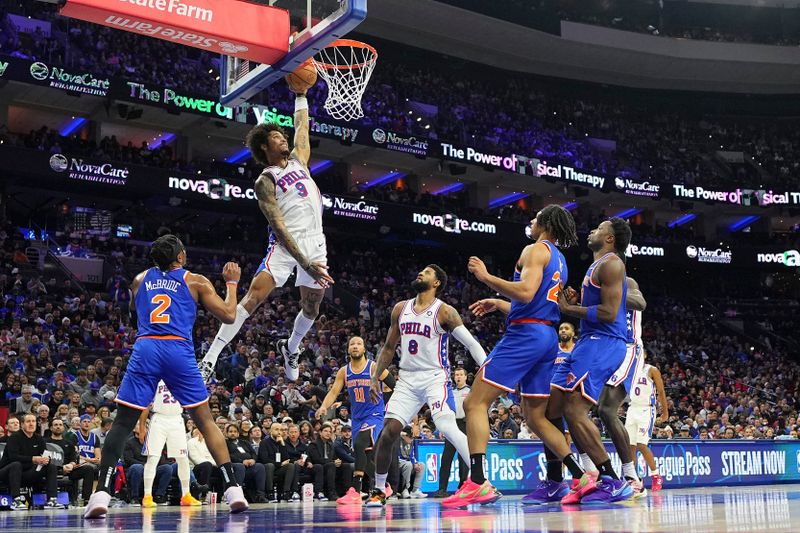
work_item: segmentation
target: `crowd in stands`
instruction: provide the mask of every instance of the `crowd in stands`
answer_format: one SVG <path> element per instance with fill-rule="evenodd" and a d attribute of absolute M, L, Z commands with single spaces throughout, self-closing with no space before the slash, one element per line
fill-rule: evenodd
<path fill-rule="evenodd" d="M 466 257 L 455 249 L 442 252 L 409 248 L 386 254 L 380 248 L 342 247 L 331 241 L 330 262 L 338 293 L 324 302 L 316 325 L 301 346 L 299 381 L 286 382 L 282 362 L 276 355 L 276 340 L 287 337 L 300 304 L 292 290 L 279 290 L 249 318 L 236 340 L 222 356 L 209 388 L 211 413 L 228 440 L 238 475 L 253 501 L 297 500 L 302 484 L 312 483 L 318 499 L 332 499 L 346 490 L 353 469 L 352 432 L 346 394 L 322 420 L 314 415 L 338 369 L 346 363 L 346 342 L 351 335 L 363 336 L 369 357 L 374 357 L 384 340 L 393 303 L 412 296 L 409 283 L 424 264 L 437 260 L 451 277 L 442 298 L 461 312 L 465 324 L 488 352 L 499 339 L 505 326 L 499 314 L 475 320 L 465 306 L 489 294 L 465 272 Z M 78 500 L 78 481 L 94 475 L 103 439 L 115 417 L 114 398 L 136 337 L 122 310 L 127 304 L 127 281 L 138 271 L 149 266 L 143 248 L 109 240 L 120 253 L 108 257 L 118 268 L 105 287 L 88 290 L 69 280 L 41 280 L 41 273 L 18 252 L 28 246 L 13 224 L 5 219 L 0 227 L 0 421 L 3 442 L 20 429 L 20 421 L 27 412 L 36 415 L 36 432 L 66 449 L 94 433 L 95 448 L 76 451 L 60 472 L 76 482 L 71 495 Z M 666 297 L 654 277 L 639 279 L 646 296 L 651 288 L 643 335 L 650 362 L 661 369 L 670 403 L 670 422 L 656 430 L 655 438 L 738 439 L 798 438 L 797 400 L 800 366 L 781 344 L 767 336 L 752 340 L 725 330 L 696 299 Z M 395 481 L 402 494 L 419 494 L 420 469 L 410 444 L 414 440 L 438 436 L 429 413 L 425 409 L 404 434 Z M 489 411 L 493 438 L 538 438 L 525 426 L 517 395 L 502 396 Z M 141 497 L 142 433 L 130 437 L 126 450 L 118 496 L 136 502 Z M 196 490 L 215 488 L 213 460 L 191 421 L 186 424 Z M 194 338 L 198 356 L 207 350 L 219 326 L 209 313 L 198 312 Z M 191 252 L 191 269 L 206 272 L 221 291 L 220 269 L 224 252 L 214 255 Z M 165 502 L 176 493 L 170 489 L 177 468 L 164 456 L 153 492 L 157 502 Z M 458 343 L 452 343 L 452 366 L 465 368 L 470 383 L 477 368 Z M 239 256 L 244 280 L 249 280 L 258 264 L 257 256 Z M 490 267 L 500 275 L 508 275 L 512 256 Z M 766 316 L 763 321 L 779 323 L 779 317 Z M 83 498 L 90 486 L 83 481 Z"/>
<path fill-rule="evenodd" d="M 365 123 L 393 131 L 455 142 L 499 154 L 515 153 L 568 163 L 576 167 L 610 175 L 637 176 L 664 182 L 711 185 L 748 183 L 787 187 L 798 170 L 798 130 L 793 121 L 709 116 L 705 111 L 687 112 L 681 102 L 667 103 L 599 93 L 593 88 L 566 91 L 520 74 L 481 72 L 462 62 L 391 45 L 386 47 L 363 100 Z M 0 4 L 11 12 L 54 22 L 50 38 L 15 30 L 6 16 L 0 39 L 0 53 L 38 59 L 46 55 L 57 62 L 128 79 L 181 88 L 198 95 L 217 95 L 218 59 L 203 51 L 58 17 L 48 4 L 2 0 Z M 45 149 L 67 146 L 106 157 L 189 170 L 200 169 L 209 162 L 183 161 L 166 147 L 142 149 L 121 141 L 82 146 L 80 141 L 45 138 Z M 283 109 L 292 109 L 292 95 L 282 83 L 253 100 Z M 321 83 L 310 92 L 311 115 L 323 116 L 325 89 Z M 742 151 L 748 156 L 743 164 L 731 164 L 718 157 L 716 151 Z M 430 91 L 426 88 L 448 86 L 448 91 Z"/>

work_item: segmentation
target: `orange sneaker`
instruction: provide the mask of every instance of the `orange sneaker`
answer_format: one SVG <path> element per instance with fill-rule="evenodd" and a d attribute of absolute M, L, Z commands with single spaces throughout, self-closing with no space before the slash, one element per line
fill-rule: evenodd
<path fill-rule="evenodd" d="M 488 480 L 480 485 L 468 479 L 453 495 L 443 499 L 441 505 L 448 508 L 455 508 L 464 507 L 473 504 L 489 504 L 498 500 L 502 496 Z"/>
<path fill-rule="evenodd" d="M 187 494 L 181 497 L 180 506 L 185 507 L 193 507 L 202 506 L 202 502 L 196 499 L 190 494 Z"/>
<path fill-rule="evenodd" d="M 346 494 L 336 500 L 336 503 L 340 505 L 356 504 L 361 505 L 362 501 L 360 493 L 352 486 L 346 493 Z"/>
<path fill-rule="evenodd" d="M 561 504 L 567 505 L 580 503 L 581 499 L 588 494 L 596 490 L 597 479 L 589 473 L 585 473 L 580 479 L 573 479 L 572 486 L 569 493 L 561 500 Z"/>

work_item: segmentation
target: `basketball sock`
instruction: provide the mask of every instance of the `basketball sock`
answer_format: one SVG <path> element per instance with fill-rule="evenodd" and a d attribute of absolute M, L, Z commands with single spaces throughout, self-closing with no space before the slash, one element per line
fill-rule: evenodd
<path fill-rule="evenodd" d="M 573 454 L 569 454 L 563 458 L 563 463 L 571 473 L 573 479 L 580 479 L 585 473 L 578 464 Z"/>
<path fill-rule="evenodd" d="M 95 492 L 106 492 L 112 495 L 111 485 L 116 469 L 118 460 L 122 457 L 125 443 L 128 437 L 132 433 L 140 415 L 140 411 L 125 405 L 119 404 L 117 414 L 113 425 L 106 438 L 102 448 L 98 482 Z"/>
<path fill-rule="evenodd" d="M 302 309 L 295 318 L 293 330 L 291 336 L 288 341 L 288 349 L 290 353 L 294 353 L 298 348 L 303 339 L 315 322 L 315 318 L 310 319 L 305 316 Z"/>
<path fill-rule="evenodd" d="M 548 460 L 547 463 L 547 479 L 552 481 L 559 482 L 559 483 L 563 481 L 563 463 L 559 460 Z"/>
<path fill-rule="evenodd" d="M 386 480 L 388 476 L 388 473 L 379 474 L 381 473 L 376 473 L 375 478 L 375 489 L 385 493 L 386 489 Z"/>
<path fill-rule="evenodd" d="M 238 486 L 234 471 L 231 462 L 229 462 L 219 466 L 222 476 L 224 487 L 226 490 L 231 487 Z"/>
<path fill-rule="evenodd" d="M 225 347 L 235 338 L 245 321 L 250 315 L 240 303 L 236 309 L 236 317 L 233 324 L 223 324 L 220 328 L 211 346 L 205 355 L 203 361 L 211 362 L 212 365 L 215 365 L 220 354 Z"/>
<path fill-rule="evenodd" d="M 362 490 L 362 483 L 363 477 L 361 476 L 354 476 L 353 479 L 352 484 L 352 488 L 354 488 L 357 492 L 361 492 Z"/>
<path fill-rule="evenodd" d="M 598 469 L 601 476 L 608 476 L 618 481 L 619 477 L 614 470 L 610 459 L 609 459 L 600 465 L 598 465 Z"/>
<path fill-rule="evenodd" d="M 144 486 L 144 496 L 152 496 L 152 491 L 160 456 L 148 456 L 147 460 L 144 466 L 143 480 Z"/>
<path fill-rule="evenodd" d="M 639 479 L 636 469 L 633 462 L 629 462 L 622 465 L 622 469 L 623 475 L 626 479 L 635 480 L 635 481 Z"/>
<path fill-rule="evenodd" d="M 589 472 L 593 471 L 597 471 L 597 467 L 594 464 L 589 455 L 585 453 L 580 453 L 580 461 L 582 466 L 585 471 Z"/>
<path fill-rule="evenodd" d="M 185 496 L 190 494 L 190 466 L 188 458 L 184 456 L 175 458 L 177 466 L 177 473 L 181 488 L 181 495 Z"/>
<path fill-rule="evenodd" d="M 483 462 L 484 461 L 485 453 L 476 453 L 470 455 L 470 462 L 471 472 L 470 477 L 473 482 L 481 486 L 486 481 Z"/>

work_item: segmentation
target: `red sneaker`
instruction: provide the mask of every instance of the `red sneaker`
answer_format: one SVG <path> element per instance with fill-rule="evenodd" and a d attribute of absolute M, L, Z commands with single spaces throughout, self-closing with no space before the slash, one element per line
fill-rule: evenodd
<path fill-rule="evenodd" d="M 356 504 L 361 505 L 362 501 L 360 493 L 352 486 L 346 493 L 346 494 L 336 500 L 336 503 L 340 505 Z"/>
<path fill-rule="evenodd" d="M 663 479 L 660 475 L 656 474 L 655 474 L 651 476 L 652 485 L 650 489 L 654 492 L 662 490 L 663 486 Z"/>
<path fill-rule="evenodd" d="M 585 496 L 595 491 L 597 481 L 595 477 L 588 473 L 586 473 L 579 479 L 573 479 L 573 483 L 569 493 L 561 500 L 561 504 L 567 505 L 580 503 L 581 499 Z"/>
<path fill-rule="evenodd" d="M 498 500 L 501 495 L 487 479 L 481 486 L 469 479 L 452 495 L 442 500 L 442 507 L 455 508 L 464 507 L 473 504 L 489 504 Z"/>

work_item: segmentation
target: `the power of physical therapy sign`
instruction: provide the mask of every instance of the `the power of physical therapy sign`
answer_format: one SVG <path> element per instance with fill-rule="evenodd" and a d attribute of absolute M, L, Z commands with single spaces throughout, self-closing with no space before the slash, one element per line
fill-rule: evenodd
<path fill-rule="evenodd" d="M 61 11 L 62 15 L 122 30 L 261 63 L 272 64 L 288 52 L 290 27 L 289 12 L 283 9 L 254 4 L 239 0 L 68 0 Z"/>

